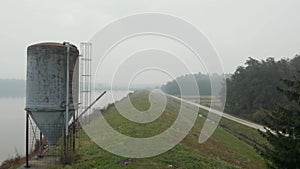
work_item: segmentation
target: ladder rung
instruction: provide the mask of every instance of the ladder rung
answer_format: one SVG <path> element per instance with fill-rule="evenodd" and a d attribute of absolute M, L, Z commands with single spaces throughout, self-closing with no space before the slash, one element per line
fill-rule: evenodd
<path fill-rule="evenodd" d="M 84 110 L 86 108 L 90 105 L 91 101 L 91 96 L 92 92 L 91 85 L 91 77 L 92 79 L 91 66 L 92 60 L 91 55 L 92 51 L 91 50 L 91 44 L 89 43 L 81 43 L 80 46 L 81 52 L 80 50 L 79 56 L 80 62 L 81 62 L 79 66 L 80 70 L 79 74 L 80 78 L 80 85 L 79 98 L 81 103 L 80 108 Z"/>
<path fill-rule="evenodd" d="M 92 59 L 81 58 L 81 60 L 86 61 L 91 61 Z"/>

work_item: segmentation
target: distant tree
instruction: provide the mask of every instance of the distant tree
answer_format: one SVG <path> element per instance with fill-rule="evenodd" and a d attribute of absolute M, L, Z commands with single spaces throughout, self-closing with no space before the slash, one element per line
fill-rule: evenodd
<path fill-rule="evenodd" d="M 300 80 L 282 80 L 286 87 L 280 88 L 277 89 L 286 96 L 289 102 L 284 105 L 278 105 L 278 108 L 274 111 L 265 111 L 267 117 L 263 120 L 263 124 L 266 126 L 267 133 L 260 132 L 269 141 L 270 145 L 265 145 L 263 149 L 260 150 L 261 154 L 270 161 L 269 166 L 270 168 L 287 169 L 300 169 Z"/>
<path fill-rule="evenodd" d="M 167 82 L 166 84 L 162 85 L 161 89 L 165 92 L 172 95 L 182 95 L 180 94 L 187 95 L 196 95 L 195 91 L 194 91 L 192 85 L 193 87 L 193 85 L 195 81 L 198 88 L 198 90 L 199 94 L 203 96 L 204 95 L 211 95 L 211 84 L 214 84 L 214 87 L 216 87 L 218 93 L 221 89 L 223 84 L 225 83 L 223 75 L 213 74 L 207 75 L 209 74 L 203 74 L 199 72 L 200 73 L 194 74 L 188 74 L 178 77 L 174 80 Z M 185 89 L 185 93 L 180 93 L 183 91 L 180 91 L 180 87 Z M 181 85 L 179 88 L 179 84 Z M 228 76 L 230 75 L 225 75 Z"/>

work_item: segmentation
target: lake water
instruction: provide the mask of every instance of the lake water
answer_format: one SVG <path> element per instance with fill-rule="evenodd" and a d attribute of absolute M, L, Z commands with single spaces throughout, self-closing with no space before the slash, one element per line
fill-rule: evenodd
<path fill-rule="evenodd" d="M 25 105 L 25 98 L 0 98 L 0 108 L 1 112 L 0 123 L 0 165 L 6 158 L 14 157 L 17 153 L 23 156 L 25 148 L 24 149 L 25 141 L 25 113 L 24 109 Z M 119 100 L 126 96 L 130 91 L 114 91 L 112 92 L 107 92 L 97 103 L 93 108 L 103 108 L 109 104 L 109 103 L 113 103 L 115 99 L 115 101 Z M 101 92 L 101 91 L 97 91 L 94 96 L 98 96 Z M 113 100 L 112 94 L 114 98 Z"/>

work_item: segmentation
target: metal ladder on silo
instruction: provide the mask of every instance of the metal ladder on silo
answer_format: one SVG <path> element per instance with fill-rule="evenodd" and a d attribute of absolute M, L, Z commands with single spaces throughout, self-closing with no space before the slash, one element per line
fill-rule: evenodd
<path fill-rule="evenodd" d="M 91 95 L 91 88 L 92 74 L 91 70 L 92 56 L 91 51 L 92 53 L 92 44 L 87 42 L 85 42 L 80 44 L 80 52 L 79 59 L 80 67 L 79 71 L 80 75 L 79 88 L 79 113 L 81 113 L 90 105 L 92 100 Z M 89 123 L 90 121 L 90 117 L 91 111 L 90 109 L 86 111 L 88 111 L 81 122 L 85 123 Z M 78 118 L 78 114 L 77 112 L 77 116 Z"/>

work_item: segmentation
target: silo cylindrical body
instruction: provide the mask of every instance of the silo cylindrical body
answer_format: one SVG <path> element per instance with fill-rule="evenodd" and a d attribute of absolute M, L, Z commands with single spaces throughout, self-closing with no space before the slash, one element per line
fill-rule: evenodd
<path fill-rule="evenodd" d="M 28 111 L 33 119 L 48 141 L 50 145 L 55 145 L 62 134 L 65 122 L 65 119 L 67 86 L 67 73 L 69 73 L 69 112 L 70 117 L 75 110 L 75 107 L 78 101 L 78 64 L 77 64 L 79 52 L 75 46 L 71 45 L 69 47 L 69 52 L 67 45 L 56 43 L 40 43 L 38 44 L 32 45 L 27 48 L 27 70 L 26 93 L 26 111 Z M 69 62 L 67 62 L 67 56 L 69 54 Z M 67 71 L 67 64 L 69 64 L 69 71 Z"/>

